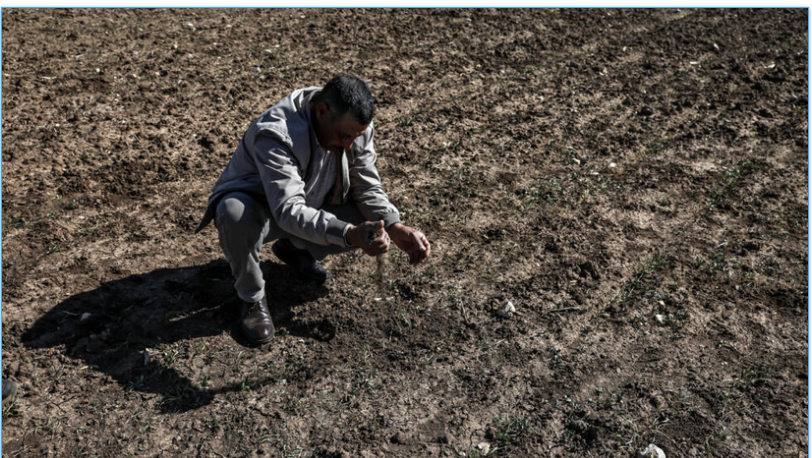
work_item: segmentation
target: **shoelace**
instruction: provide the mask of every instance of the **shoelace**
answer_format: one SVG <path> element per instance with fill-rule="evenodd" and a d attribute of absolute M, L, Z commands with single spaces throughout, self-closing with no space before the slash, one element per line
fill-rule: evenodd
<path fill-rule="evenodd" d="M 252 303 L 250 307 L 249 308 L 249 313 L 252 313 L 258 310 L 261 310 L 262 306 L 262 302 L 261 301 L 257 301 L 257 302 Z"/>

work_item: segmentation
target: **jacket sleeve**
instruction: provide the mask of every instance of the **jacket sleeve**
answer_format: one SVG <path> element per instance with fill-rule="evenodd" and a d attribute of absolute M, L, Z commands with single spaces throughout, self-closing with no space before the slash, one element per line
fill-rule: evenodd
<path fill-rule="evenodd" d="M 304 182 L 297 161 L 287 146 L 278 140 L 268 136 L 261 136 L 256 139 L 254 155 L 256 166 L 260 176 L 271 213 L 278 226 L 284 231 L 303 239 L 322 245 L 334 245 L 345 246 L 345 234 L 351 224 L 337 218 L 334 214 L 307 206 L 305 202 Z"/>
<path fill-rule="evenodd" d="M 400 221 L 400 216 L 398 210 L 389 200 L 382 186 L 381 180 L 375 164 L 377 157 L 374 148 L 374 128 L 370 127 L 363 137 L 363 141 L 356 141 L 356 155 L 353 162 L 349 167 L 350 183 L 352 196 L 359 210 L 366 220 L 371 221 L 383 220 L 386 228 Z"/>

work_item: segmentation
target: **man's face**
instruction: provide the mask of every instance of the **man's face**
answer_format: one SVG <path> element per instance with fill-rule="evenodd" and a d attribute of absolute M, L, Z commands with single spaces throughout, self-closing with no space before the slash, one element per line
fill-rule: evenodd
<path fill-rule="evenodd" d="M 315 108 L 315 126 L 316 134 L 320 144 L 325 148 L 332 152 L 337 153 L 345 149 L 350 149 L 355 139 L 363 134 L 369 125 L 360 125 L 351 113 L 346 113 L 339 119 L 332 119 L 328 107 L 323 103 L 319 103 Z"/>

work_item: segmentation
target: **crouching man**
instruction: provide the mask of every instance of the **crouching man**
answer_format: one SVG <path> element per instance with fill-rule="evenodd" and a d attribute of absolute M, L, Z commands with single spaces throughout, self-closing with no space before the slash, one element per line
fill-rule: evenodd
<path fill-rule="evenodd" d="M 391 242 L 408 254 L 411 264 L 416 265 L 426 260 L 432 249 L 424 234 L 401 223 L 399 212 L 388 199 L 375 166 L 376 154 L 373 145 L 373 97 L 366 83 L 352 75 L 340 75 L 333 78 L 323 87 L 298 89 L 263 113 L 251 124 L 215 185 L 198 232 L 214 220 L 219 236 L 219 242 L 235 278 L 235 288 L 241 303 L 240 324 L 245 337 L 254 345 L 266 343 L 274 337 L 274 329 L 265 294 L 265 283 L 260 267 L 260 255 L 263 244 L 274 241 L 272 252 L 305 280 L 322 283 L 328 280 L 329 273 L 317 263 L 328 255 L 360 248 L 369 256 L 387 253 Z"/>

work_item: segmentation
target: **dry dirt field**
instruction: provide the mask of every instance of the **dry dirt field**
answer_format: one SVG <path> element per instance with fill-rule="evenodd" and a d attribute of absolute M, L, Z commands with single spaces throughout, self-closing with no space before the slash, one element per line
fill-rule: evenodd
<path fill-rule="evenodd" d="M 558 10 L 238 10 L 39 10 L 2 10 L 2 371 L 20 383 L 20 396 L 3 410 L 3 457 L 632 457 L 651 442 L 673 457 L 806 457 L 808 446 L 808 10 Z M 376 260 L 352 253 L 327 260 L 333 279 L 324 289 L 303 284 L 266 249 L 264 264 L 278 337 L 260 349 L 244 346 L 235 328 L 236 300 L 213 226 L 193 235 L 214 182 L 252 119 L 295 88 L 320 84 L 344 71 L 368 80 L 377 98 L 376 145 L 385 186 L 407 223 L 425 231 L 435 249 L 429 262 L 414 270 L 397 251 L 379 277 Z M 509 300 L 518 311 L 509 319 L 495 312 Z"/>

